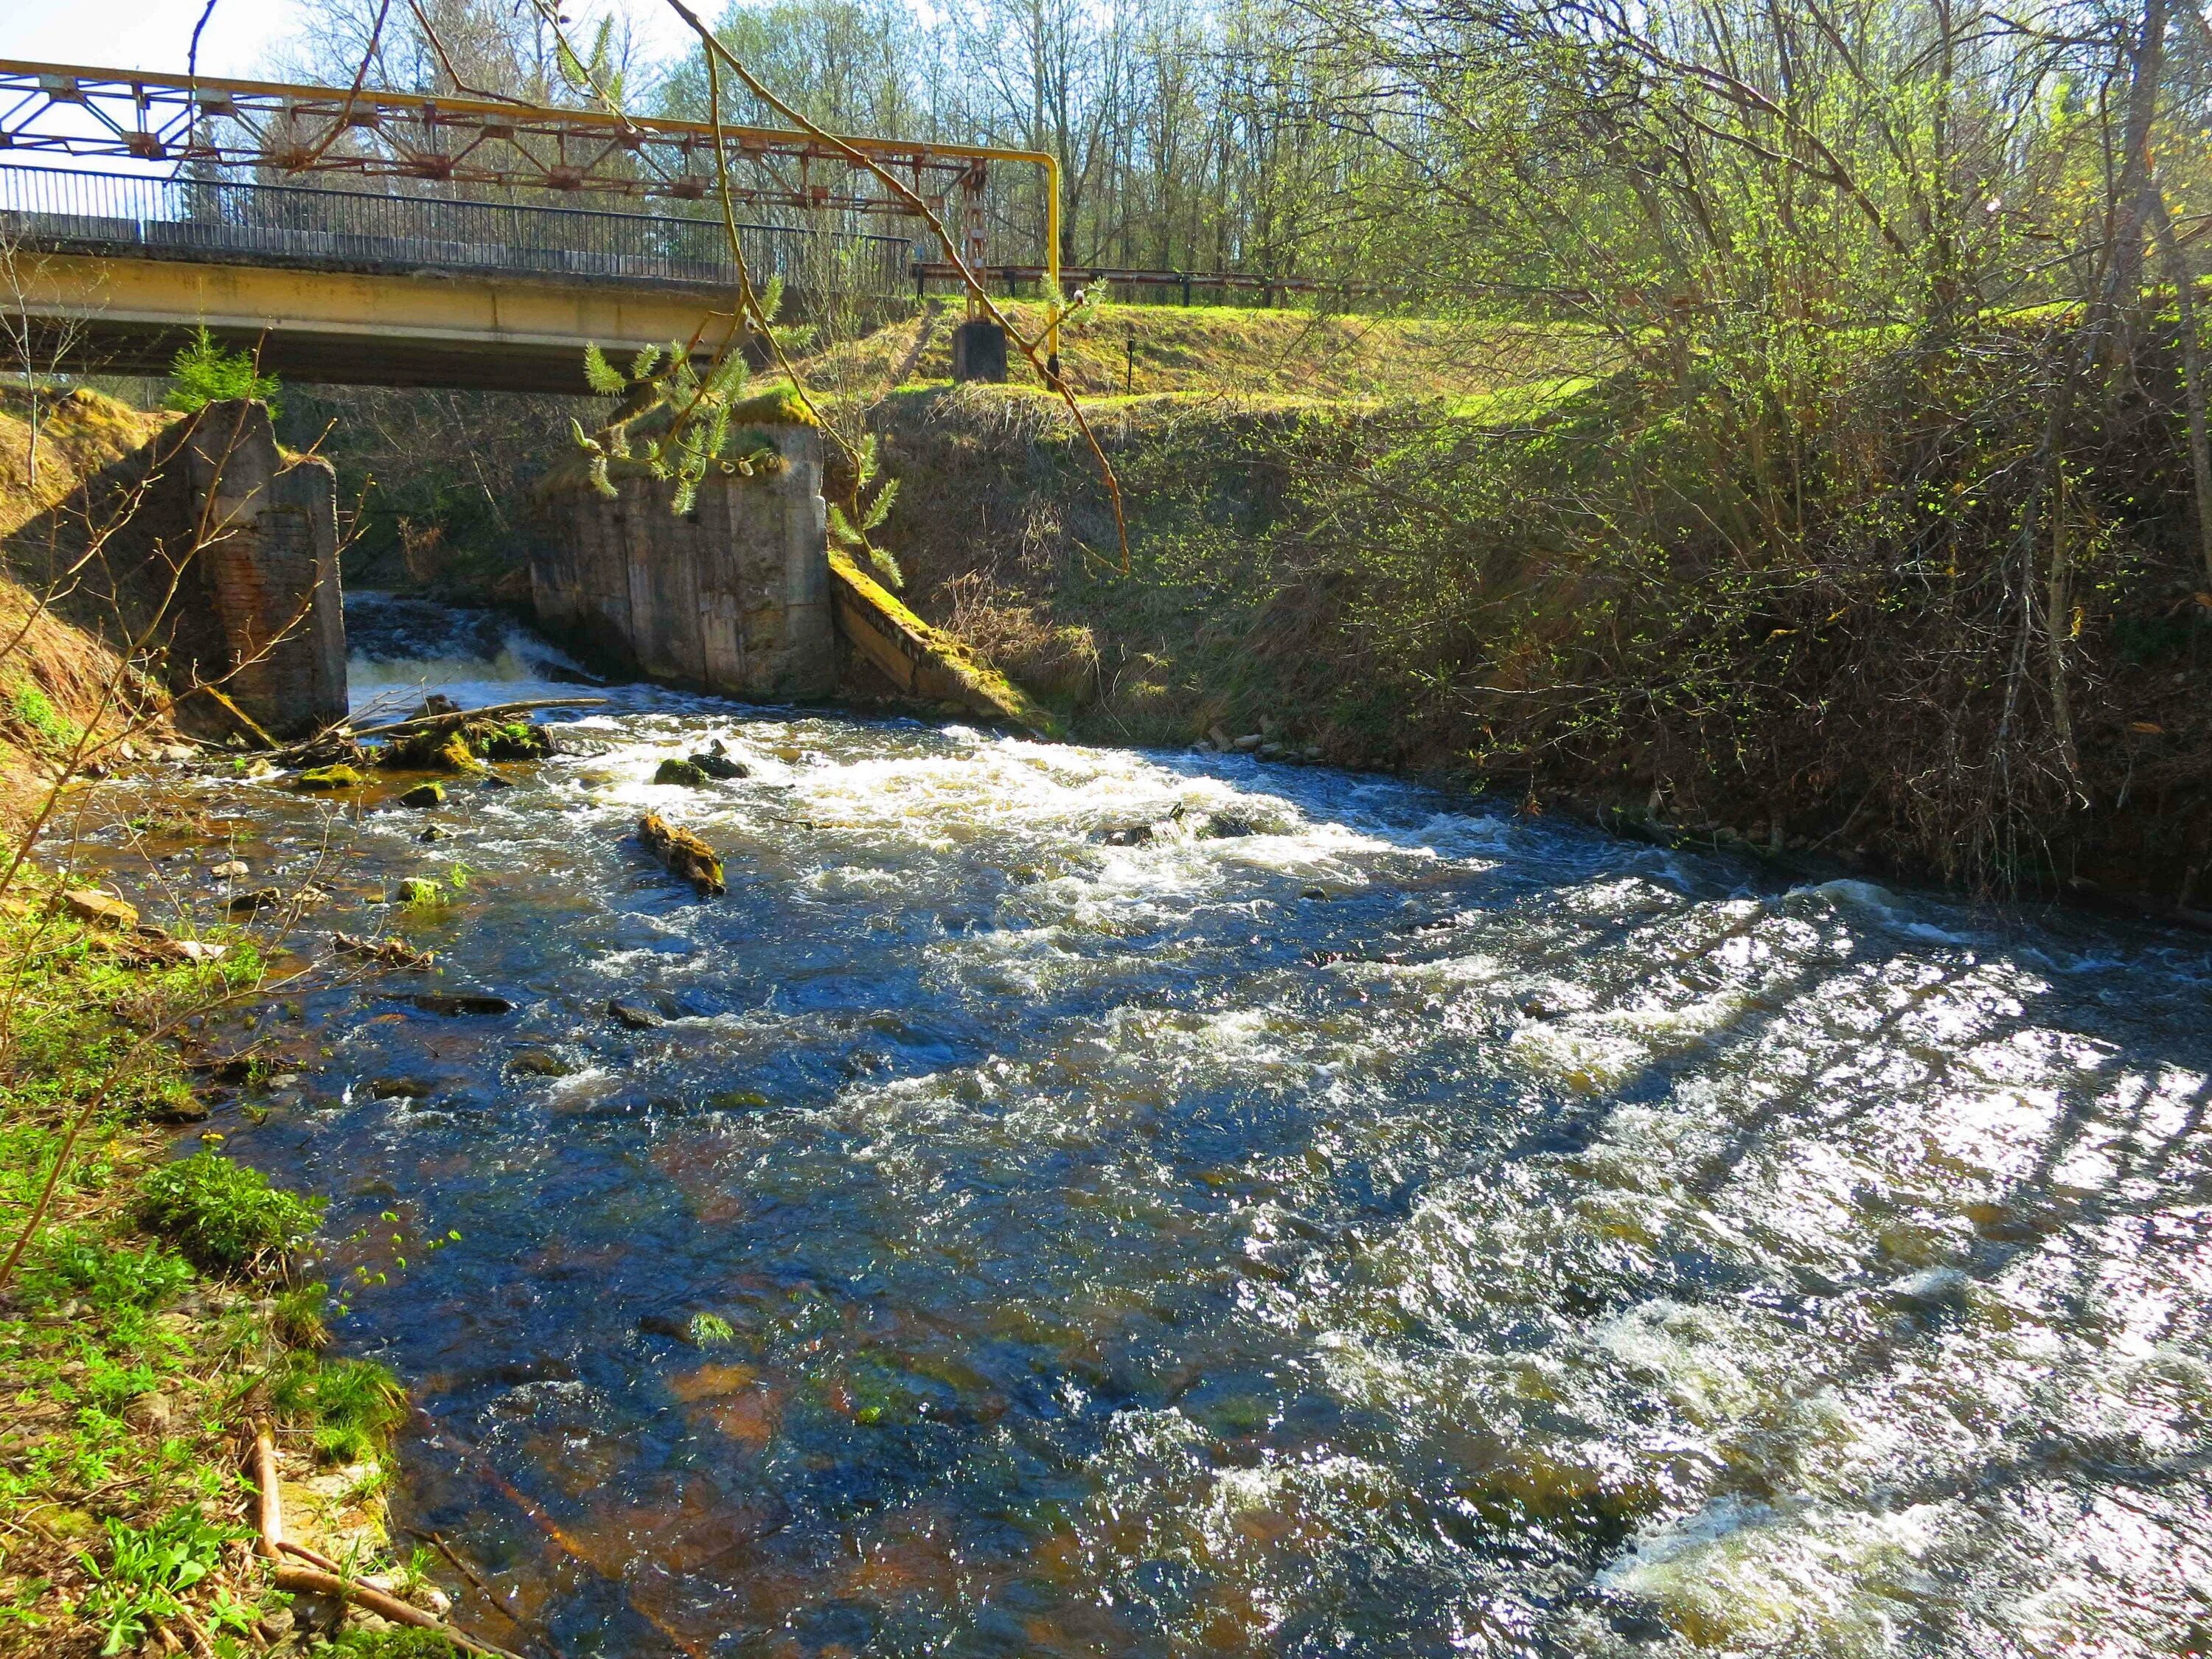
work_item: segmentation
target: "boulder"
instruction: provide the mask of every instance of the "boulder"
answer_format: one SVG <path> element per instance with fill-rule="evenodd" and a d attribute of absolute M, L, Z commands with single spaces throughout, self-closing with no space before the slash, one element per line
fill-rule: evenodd
<path fill-rule="evenodd" d="M 122 900 L 94 890 L 69 890 L 63 894 L 63 904 L 70 915 L 88 925 L 130 932 L 138 927 L 139 917 L 137 908 Z"/>
<path fill-rule="evenodd" d="M 743 779 L 750 776 L 750 768 L 731 757 L 724 744 L 719 738 L 711 741 L 705 750 L 690 756 L 689 763 L 697 768 L 711 778 L 723 781 Z"/>
<path fill-rule="evenodd" d="M 652 781 L 657 785 L 673 785 L 697 787 L 710 782 L 709 774 L 693 760 L 682 761 L 669 759 L 660 763 Z"/>
<path fill-rule="evenodd" d="M 408 790 L 399 797 L 400 805 L 407 807 L 426 809 L 445 805 L 446 796 L 444 786 L 434 781 L 425 782 Z"/>
<path fill-rule="evenodd" d="M 335 764 L 310 769 L 299 774 L 295 781 L 295 787 L 303 792 L 331 792 L 359 788 L 364 781 L 362 775 L 349 765 Z"/>

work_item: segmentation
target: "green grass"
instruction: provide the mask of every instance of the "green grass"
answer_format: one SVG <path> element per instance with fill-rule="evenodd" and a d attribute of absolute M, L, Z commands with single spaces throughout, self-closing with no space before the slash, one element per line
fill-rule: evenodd
<path fill-rule="evenodd" d="M 270 1382 L 270 1401 L 282 1413 L 313 1427 L 318 1450 L 325 1459 L 340 1463 L 356 1462 L 373 1456 L 405 1416 L 405 1395 L 389 1370 L 374 1362 L 354 1359 L 320 1361 L 296 1352 Z"/>
<path fill-rule="evenodd" d="M 51 753 L 67 754 L 82 739 L 82 729 L 59 714 L 44 692 L 38 686 L 24 681 L 8 693 L 8 705 L 15 724 L 39 747 Z"/>
<path fill-rule="evenodd" d="M 237 1477 L 236 1437 L 257 1416 L 311 1439 L 319 1455 L 371 1464 L 370 1482 L 384 1478 L 378 1454 L 404 1407 L 395 1380 L 383 1368 L 356 1360 L 319 1361 L 325 1288 L 255 1279 L 306 1240 L 320 1218 L 321 1202 L 273 1187 L 260 1172 L 206 1152 L 168 1163 L 167 1134 L 145 1122 L 147 1109 L 190 1096 L 185 1073 L 164 1045 L 137 1046 L 137 1034 L 257 983 L 258 962 L 234 980 L 204 967 L 165 969 L 35 904 L 0 912 L 0 960 L 20 970 L 8 1024 L 12 1046 L 0 1063 L 0 1212 L 23 1217 L 52 1166 L 64 1127 L 89 1101 L 98 1107 L 57 1192 L 52 1218 L 29 1246 L 0 1310 L 0 1392 L 12 1409 L 0 1480 L 0 1652 L 155 1651 L 156 1626 L 183 1641 L 194 1620 L 225 1657 L 260 1650 L 248 1627 L 282 1603 L 264 1565 L 227 1545 L 250 1535 L 249 1495 Z M 356 1647 L 356 1653 L 444 1654 L 437 1643 L 402 1649 Z M 126 1057 L 135 1066 L 124 1088 L 105 1089 Z"/>

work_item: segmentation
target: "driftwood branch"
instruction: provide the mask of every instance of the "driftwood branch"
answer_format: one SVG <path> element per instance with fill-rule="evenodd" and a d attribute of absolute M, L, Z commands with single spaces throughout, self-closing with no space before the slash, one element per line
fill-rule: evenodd
<path fill-rule="evenodd" d="M 392 1595 L 351 1578 L 326 1556 L 285 1538 L 273 1438 L 265 1426 L 256 1430 L 252 1459 L 259 1534 L 255 1553 L 275 1562 L 276 1587 L 287 1592 L 321 1594 L 359 1607 L 395 1623 L 433 1631 L 459 1649 L 493 1659 L 520 1659 L 520 1656 L 470 1637 L 440 1619 Z M 293 1565 L 282 1559 L 288 1555 L 310 1565 Z"/>
<path fill-rule="evenodd" d="M 469 709 L 415 716 L 395 723 L 362 729 L 351 734 L 357 738 L 381 736 L 435 727 L 441 725 L 482 720 L 503 720 L 515 714 L 546 708 L 579 708 L 603 707 L 610 701 L 603 696 L 526 700 Z"/>

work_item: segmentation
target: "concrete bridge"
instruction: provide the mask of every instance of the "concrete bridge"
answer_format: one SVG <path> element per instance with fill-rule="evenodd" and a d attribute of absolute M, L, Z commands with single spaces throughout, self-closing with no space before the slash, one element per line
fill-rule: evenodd
<path fill-rule="evenodd" d="M 687 340 L 703 356 L 726 343 L 738 276 L 722 204 L 781 216 L 738 225 L 736 240 L 756 284 L 775 276 L 801 295 L 889 298 L 907 290 L 920 252 L 909 235 L 864 229 L 878 220 L 926 225 L 917 198 L 980 265 L 986 164 L 1003 159 L 1042 166 L 1056 225 L 1056 164 L 1030 153 L 726 127 L 407 94 L 173 77 L 0 61 L 0 234 L 12 249 L 7 307 L 69 356 L 39 355 L 38 367 L 159 373 L 196 328 L 257 352 L 263 369 L 298 381 L 582 393 L 585 344 L 617 351 Z M 980 679 L 944 640 L 860 573 L 828 557 L 818 433 L 773 416 L 774 397 L 736 413 L 774 447 L 777 465 L 757 476 L 709 474 L 695 511 L 677 519 L 647 480 L 629 479 L 616 497 L 548 480 L 532 573 L 538 613 L 550 630 L 647 676 L 747 698 L 822 697 L 860 670 L 896 692 L 1036 726 L 1043 720 L 1016 694 Z M 344 647 L 329 468 L 281 453 L 258 404 L 214 404 L 175 428 L 133 465 L 165 483 L 111 575 L 123 597 L 152 570 L 179 601 L 161 642 L 194 714 L 215 730 L 291 737 L 344 711 Z M 881 168 L 896 167 L 913 195 L 882 189 Z"/>
<path fill-rule="evenodd" d="M 159 370 L 195 327 L 259 352 L 264 368 L 301 381 L 580 392 L 584 343 L 619 350 L 702 337 L 702 351 L 720 343 L 737 282 L 722 198 L 736 211 L 738 245 L 756 286 L 777 277 L 799 301 L 884 301 L 912 292 L 932 213 L 972 267 L 983 264 L 986 179 L 994 161 L 1040 167 L 1048 184 L 1048 227 L 1057 225 L 1057 164 L 1042 153 L 663 120 L 457 97 L 186 77 L 0 60 L 0 234 L 18 249 L 16 308 L 54 339 L 72 342 L 71 366 L 123 372 Z"/>
<path fill-rule="evenodd" d="M 53 338 L 69 337 L 71 365 L 105 372 L 159 374 L 196 327 L 259 356 L 264 371 L 303 382 L 581 393 L 584 343 L 618 351 L 694 338 L 712 312 L 730 310 L 737 275 L 720 222 L 638 213 L 401 196 L 288 185 L 174 179 L 0 164 L 0 229 L 15 242 L 22 309 Z M 802 299 L 836 281 L 863 297 L 883 298 L 907 283 L 914 245 L 901 237 L 830 234 L 788 226 L 742 225 L 739 238 L 756 283 L 778 276 Z"/>

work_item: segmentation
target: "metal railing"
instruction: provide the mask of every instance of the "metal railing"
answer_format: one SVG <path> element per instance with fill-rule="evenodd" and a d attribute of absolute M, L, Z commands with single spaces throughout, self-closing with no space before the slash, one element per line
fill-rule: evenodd
<path fill-rule="evenodd" d="M 737 276 L 720 220 L 190 178 L 170 179 L 33 167 L 0 166 L 0 230 L 38 249 L 355 270 L 424 270 L 506 275 L 562 282 L 654 284 L 726 290 Z M 915 248 L 908 239 L 771 225 L 740 224 L 739 243 L 756 284 L 780 276 L 792 293 L 887 296 L 908 290 Z"/>

